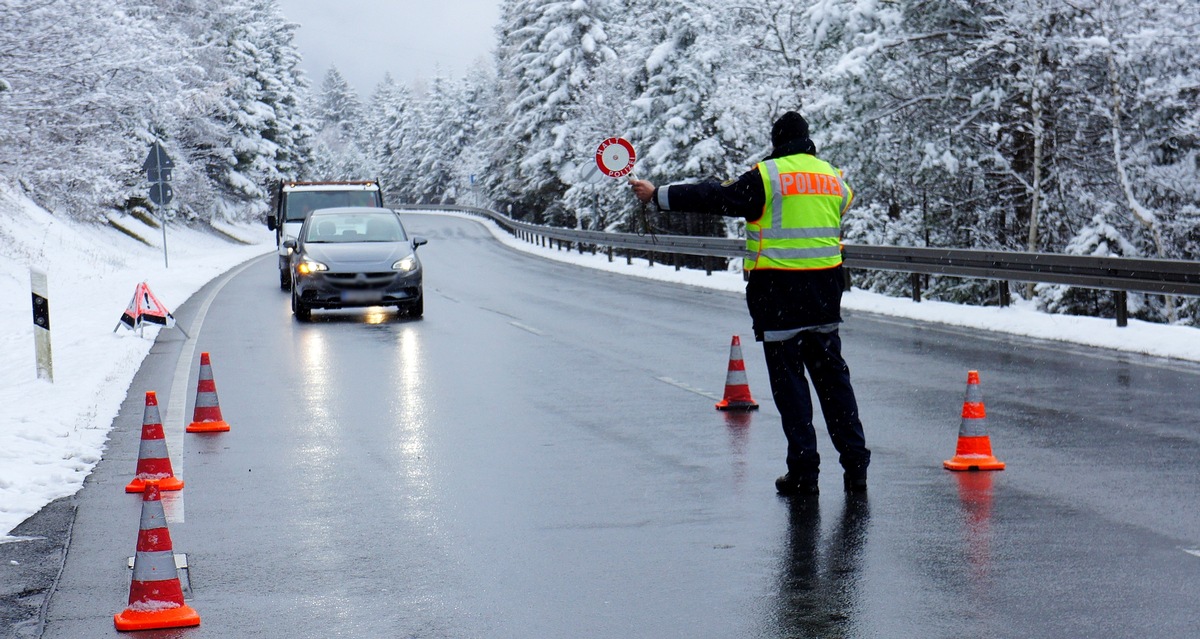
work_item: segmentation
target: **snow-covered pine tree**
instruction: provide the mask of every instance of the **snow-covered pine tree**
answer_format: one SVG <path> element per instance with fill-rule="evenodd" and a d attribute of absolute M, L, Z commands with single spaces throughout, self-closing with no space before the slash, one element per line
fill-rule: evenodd
<path fill-rule="evenodd" d="M 173 38 L 160 36 L 136 4 L 121 1 L 105 4 L 82 0 L 12 0 L 0 4 L 0 66 L 5 88 L 0 94 L 0 172 L 5 180 L 21 185 L 29 195 L 55 213 L 87 220 L 103 220 L 106 209 L 127 208 L 131 197 L 146 197 L 141 169 L 156 112 L 167 109 L 180 87 L 174 72 L 181 67 L 180 56 L 170 49 Z"/>
<path fill-rule="evenodd" d="M 523 57 L 537 51 L 538 41 L 530 36 L 529 26 L 536 17 L 537 0 L 501 0 L 500 18 L 496 28 L 497 42 L 495 52 L 496 73 L 495 90 L 497 98 L 494 109 L 489 112 L 487 130 L 495 132 L 479 147 L 488 158 L 487 163 L 494 169 L 484 175 L 484 185 L 495 207 L 518 218 L 539 222 L 543 220 L 540 209 L 528 205 L 528 196 L 520 174 L 520 162 L 526 155 L 530 139 L 528 135 L 512 126 L 513 116 L 510 110 L 518 95 L 525 91 L 528 83 L 522 69 Z"/>
<path fill-rule="evenodd" d="M 713 43 L 705 37 L 719 29 L 719 21 L 705 0 L 671 0 L 654 4 L 658 8 L 650 15 L 637 59 L 640 64 L 633 77 L 637 92 L 629 108 L 630 136 L 635 145 L 644 150 L 639 157 L 639 168 L 645 178 L 661 181 L 675 181 L 693 179 L 723 178 L 725 166 L 723 149 L 709 107 L 715 96 L 716 85 L 715 78 L 722 70 L 720 53 L 709 46 Z"/>
<path fill-rule="evenodd" d="M 1109 220 L 1122 231 L 1142 256 L 1196 260 L 1197 227 L 1200 222 L 1200 164 L 1200 101 L 1196 100 L 1200 83 L 1200 57 L 1193 44 L 1200 31 L 1196 0 L 1177 0 L 1148 4 L 1098 0 L 1082 4 L 1075 29 L 1076 57 L 1087 71 L 1078 116 L 1092 125 L 1087 147 L 1079 150 L 1088 163 L 1088 189 L 1096 200 L 1115 206 L 1116 215 Z M 1151 297 L 1142 313 L 1147 318 L 1174 321 L 1180 316 L 1174 299 Z M 1182 308 L 1188 321 L 1197 321 L 1194 302 Z"/>
<path fill-rule="evenodd" d="M 586 97 L 578 102 L 567 115 L 571 120 L 575 133 L 570 143 L 568 167 L 560 176 L 568 186 L 563 198 L 565 208 L 573 213 L 580 229 L 616 230 L 638 226 L 627 221 L 639 208 L 629 194 L 627 182 L 622 179 L 614 179 L 600 173 L 595 161 L 595 153 L 600 143 L 609 138 L 625 135 L 626 126 L 624 122 L 628 102 L 627 93 L 628 86 L 622 66 L 615 64 L 598 68 L 582 91 Z"/>
<path fill-rule="evenodd" d="M 266 210 L 267 184 L 283 177 L 276 158 L 292 155 L 294 168 L 301 169 L 301 158 L 307 159 L 311 126 L 302 120 L 297 107 L 308 83 L 298 68 L 299 57 L 292 43 L 294 25 L 285 23 L 274 0 L 234 0 L 218 11 L 208 33 L 209 41 L 221 56 L 220 72 L 225 90 L 216 119 L 225 125 L 229 139 L 215 141 L 212 150 L 219 160 L 208 166 L 210 176 L 219 186 L 222 196 L 214 204 L 215 211 L 228 219 L 248 219 Z"/>
<path fill-rule="evenodd" d="M 362 120 L 363 108 L 357 93 L 345 79 L 336 66 L 330 66 L 322 81 L 316 104 L 316 117 L 321 130 L 335 132 L 340 140 L 352 141 Z"/>
<path fill-rule="evenodd" d="M 313 108 L 318 125 L 316 136 L 316 148 L 312 157 L 311 178 L 329 180 L 367 179 L 374 176 L 373 164 L 365 149 L 369 144 L 363 106 L 357 93 L 336 67 L 331 66 L 325 74 Z"/>
<path fill-rule="evenodd" d="M 532 3 L 508 3 L 511 10 L 522 4 L 529 14 L 518 16 L 507 10 L 501 16 L 514 20 L 512 28 L 502 28 L 502 55 L 498 71 L 501 81 L 510 87 L 513 99 L 508 108 L 510 130 L 502 135 L 504 147 L 520 150 L 513 156 L 520 161 L 514 176 L 510 168 L 508 192 L 516 196 L 522 209 L 536 212 L 558 225 L 575 225 L 574 215 L 563 207 L 562 197 L 567 187 L 561 175 L 580 163 L 571 150 L 577 133 L 569 116 L 584 97 L 583 91 L 599 67 L 614 64 L 616 56 L 607 42 L 606 24 L 614 8 L 613 0 L 552 0 Z"/>
<path fill-rule="evenodd" d="M 410 89 L 406 86 L 397 83 L 390 74 L 386 74 L 370 98 L 365 119 L 369 132 L 368 145 L 374 154 L 374 163 L 385 190 L 385 201 L 392 203 L 416 202 L 413 182 L 415 175 L 415 136 L 419 126 L 418 116 Z"/>
<path fill-rule="evenodd" d="M 418 138 L 421 142 L 415 158 L 417 165 L 416 178 L 413 185 L 419 202 L 440 204 L 454 201 L 456 196 L 454 187 L 453 170 L 462 146 L 462 124 L 458 117 L 458 87 L 456 82 L 440 74 L 430 81 L 426 91 L 419 102 L 421 114 Z"/>
<path fill-rule="evenodd" d="M 709 0 L 670 0 L 651 3 L 644 7 L 642 31 L 634 58 L 638 64 L 632 74 L 634 93 L 627 116 L 631 141 L 639 151 L 638 173 L 643 177 L 659 183 L 713 179 L 722 180 L 730 177 L 731 157 L 717 123 L 731 106 L 752 96 L 719 93 L 717 79 L 737 67 L 732 61 L 733 54 L 726 44 L 729 33 L 723 10 Z M 725 221 L 711 216 L 657 216 L 654 223 L 668 230 L 696 235 L 725 235 Z M 769 130 L 770 122 L 759 124 Z"/>
<path fill-rule="evenodd" d="M 496 129 L 489 129 L 489 119 L 499 108 L 495 91 L 496 86 L 495 77 L 488 63 L 481 62 L 472 66 L 460 86 L 457 96 L 457 119 L 460 125 L 458 130 L 461 136 L 458 142 L 457 159 L 452 170 L 453 180 L 459 203 L 474 206 L 483 206 L 489 201 L 485 190 L 486 178 L 496 169 L 489 165 L 486 145 L 487 133 Z"/>
<path fill-rule="evenodd" d="M 263 134 L 264 139 L 274 142 L 276 148 L 271 179 L 284 178 L 294 175 L 305 175 L 312 157 L 312 146 L 316 125 L 307 108 L 310 84 L 300 66 L 302 59 L 294 40 L 299 24 L 287 22 L 280 11 L 277 0 L 263 0 L 261 4 L 266 30 L 272 35 L 262 44 L 271 62 L 271 73 L 264 78 L 264 101 L 274 109 L 275 119 Z"/>
<path fill-rule="evenodd" d="M 891 228 L 884 237 L 938 246 L 990 248 L 1023 248 L 1024 237 L 1012 231 L 1023 218 L 1027 229 L 1030 212 L 1045 205 L 1040 195 L 1046 187 L 1044 105 L 1053 92 L 1045 87 L 1045 61 L 1053 56 L 1048 17 L 1039 3 L 979 2 L 972 0 L 937 1 L 909 0 L 888 8 L 836 0 L 823 0 L 809 12 L 815 44 L 828 37 L 837 37 L 839 58 L 821 62 L 817 93 L 835 97 L 815 98 L 815 108 L 835 132 L 830 145 L 858 188 L 855 215 L 886 216 L 891 226 L 919 224 L 918 228 Z M 933 278 L 928 294 L 960 302 L 984 302 L 994 296 L 994 285 L 986 281 Z M 870 281 L 896 294 L 901 280 L 888 274 L 869 274 Z"/>

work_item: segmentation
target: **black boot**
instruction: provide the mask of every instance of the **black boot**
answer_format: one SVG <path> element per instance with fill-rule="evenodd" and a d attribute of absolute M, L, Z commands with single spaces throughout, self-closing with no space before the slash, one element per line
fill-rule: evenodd
<path fill-rule="evenodd" d="M 867 493 L 867 478 L 865 473 L 861 475 L 856 475 L 844 474 L 844 488 L 847 493 Z"/>
<path fill-rule="evenodd" d="M 775 484 L 778 494 L 786 496 L 799 495 L 819 495 L 819 487 L 816 479 L 793 479 L 789 473 L 776 479 Z"/>

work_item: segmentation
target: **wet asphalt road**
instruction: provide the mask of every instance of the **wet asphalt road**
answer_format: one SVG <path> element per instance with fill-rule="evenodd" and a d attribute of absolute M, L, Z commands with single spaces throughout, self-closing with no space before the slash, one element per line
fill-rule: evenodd
<path fill-rule="evenodd" d="M 188 555 L 189 601 L 204 619 L 197 629 L 138 633 L 155 637 L 1195 637 L 1200 630 L 1200 366 L 847 313 L 843 336 L 873 455 L 868 499 L 843 496 L 835 455 L 822 432 L 824 471 L 820 499 L 792 501 L 775 496 L 772 481 L 783 469 L 783 439 L 741 297 L 609 275 L 533 258 L 505 248 L 472 220 L 416 214 L 405 219 L 410 231 L 426 236 L 426 317 L 412 322 L 389 313 L 319 312 L 311 325 L 294 322 L 270 258 L 255 261 L 201 292 L 176 314 L 186 327 L 215 292 L 194 345 L 166 330 L 130 390 L 105 456 L 79 495 L 66 563 L 46 610 L 43 636 L 50 639 L 116 636 L 111 615 L 124 608 L 140 509 L 139 497 L 122 492 L 136 463 L 144 391 L 184 393 L 189 422 L 197 372 L 173 390 L 180 353 L 210 351 L 222 409 L 233 430 L 222 435 L 176 435 L 177 472 L 188 485 L 166 502 L 175 552 Z M 993 473 L 950 473 L 940 463 L 953 454 L 968 369 L 979 369 L 993 447 L 1009 469 Z M 763 410 L 740 418 L 717 412 L 732 334 L 742 334 L 750 387 Z M 45 525 L 61 532 L 61 511 Z"/>

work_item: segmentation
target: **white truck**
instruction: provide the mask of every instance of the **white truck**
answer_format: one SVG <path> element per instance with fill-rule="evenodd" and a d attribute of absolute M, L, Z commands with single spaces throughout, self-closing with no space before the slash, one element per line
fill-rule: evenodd
<path fill-rule="evenodd" d="M 274 230 L 276 235 L 280 289 L 290 290 L 291 282 L 289 259 L 291 250 L 283 245 L 286 240 L 295 238 L 308 213 L 315 209 L 350 206 L 383 207 L 382 194 L 378 181 L 365 180 L 361 181 L 281 181 L 274 184 L 271 190 L 271 201 L 266 223 L 269 229 Z"/>

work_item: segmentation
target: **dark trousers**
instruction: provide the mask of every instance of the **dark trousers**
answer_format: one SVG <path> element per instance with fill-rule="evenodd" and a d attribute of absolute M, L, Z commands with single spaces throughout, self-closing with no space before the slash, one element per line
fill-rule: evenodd
<path fill-rule="evenodd" d="M 813 406 L 804 370 L 811 376 L 833 445 L 840 455 L 839 460 L 846 474 L 852 477 L 864 477 L 870 458 L 847 365 L 842 357 L 840 338 L 836 330 L 831 332 L 804 331 L 788 341 L 763 342 L 773 398 L 781 415 L 783 429 L 788 442 L 787 465 L 789 472 L 794 479 L 817 479 L 820 461 L 813 422 Z"/>

